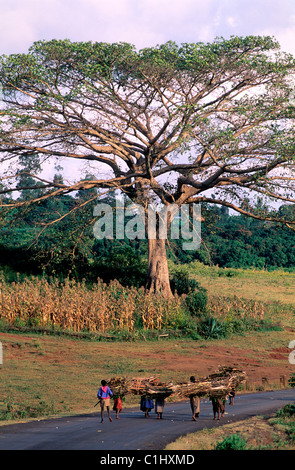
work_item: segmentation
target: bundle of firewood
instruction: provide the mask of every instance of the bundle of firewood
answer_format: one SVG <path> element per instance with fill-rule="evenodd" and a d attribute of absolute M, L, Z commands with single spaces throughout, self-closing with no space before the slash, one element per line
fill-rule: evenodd
<path fill-rule="evenodd" d="M 108 380 L 108 384 L 114 394 L 123 396 L 128 394 L 143 395 L 155 398 L 159 396 L 164 398 L 173 395 L 180 399 L 187 398 L 192 395 L 196 395 L 203 396 L 207 395 L 212 396 L 225 396 L 233 390 L 237 388 L 239 384 L 245 381 L 246 377 L 246 372 L 230 367 L 224 367 L 219 369 L 216 373 L 211 374 L 204 378 L 196 378 L 196 382 L 189 382 L 174 384 L 172 382 L 167 384 L 159 381 L 158 376 L 133 378 L 129 379 L 125 377 L 115 377 Z"/>
<path fill-rule="evenodd" d="M 114 377 L 108 380 L 108 384 L 112 391 L 114 395 L 119 395 L 123 396 L 129 394 L 150 396 L 154 397 L 159 396 L 170 396 L 173 392 L 172 383 L 168 384 L 163 383 L 159 380 L 158 376 L 152 376 L 148 377 L 141 377 L 128 379 L 125 377 Z"/>
<path fill-rule="evenodd" d="M 242 383 L 246 380 L 246 372 L 230 367 L 224 367 L 219 369 L 216 373 L 211 374 L 203 378 L 197 378 L 195 382 L 191 382 L 181 383 L 173 386 L 173 394 L 179 398 L 187 398 L 192 395 L 204 396 L 208 395 L 211 397 L 219 397 L 228 395 L 233 390 L 234 390 Z"/>

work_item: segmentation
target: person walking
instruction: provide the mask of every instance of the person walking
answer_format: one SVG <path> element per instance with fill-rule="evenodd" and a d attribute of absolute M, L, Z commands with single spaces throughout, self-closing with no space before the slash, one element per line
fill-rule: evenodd
<path fill-rule="evenodd" d="M 213 419 L 216 420 L 216 414 L 219 421 L 221 419 L 219 418 L 224 416 L 225 408 L 225 400 L 224 398 L 216 397 L 212 397 L 209 399 L 211 399 L 213 407 L 213 415 L 214 415 Z"/>
<path fill-rule="evenodd" d="M 190 404 L 192 412 L 192 419 L 195 421 L 197 421 L 198 416 L 199 418 L 200 408 L 200 397 L 197 395 L 190 395 Z M 195 383 L 195 377 L 193 376 L 190 377 L 190 382 L 193 383 Z"/>
<path fill-rule="evenodd" d="M 149 413 L 154 407 L 154 403 L 152 398 L 145 396 L 141 396 L 140 409 L 145 413 L 145 417 L 149 417 Z"/>
<path fill-rule="evenodd" d="M 229 405 L 234 405 L 235 391 L 235 389 L 232 389 L 229 394 L 228 397 L 229 395 Z"/>
<path fill-rule="evenodd" d="M 119 414 L 122 410 L 122 400 L 121 396 L 117 396 L 115 397 L 114 398 L 114 402 L 113 409 L 116 413 L 116 419 L 119 419 Z"/>
<path fill-rule="evenodd" d="M 110 422 L 112 422 L 112 420 L 110 412 L 110 399 L 113 395 L 113 393 L 109 387 L 108 386 L 106 381 L 102 379 L 101 384 L 101 386 L 98 391 L 97 396 L 100 402 L 101 410 L 101 423 L 105 422 L 104 421 L 103 416 L 104 418 L 104 411 L 106 408 Z"/>
<path fill-rule="evenodd" d="M 165 402 L 165 398 L 160 396 L 156 398 L 155 403 L 155 410 L 158 419 L 162 419 L 162 416 Z"/>

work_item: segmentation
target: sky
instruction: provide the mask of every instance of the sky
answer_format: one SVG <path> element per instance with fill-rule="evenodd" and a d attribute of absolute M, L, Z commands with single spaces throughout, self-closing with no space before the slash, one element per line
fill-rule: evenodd
<path fill-rule="evenodd" d="M 180 43 L 189 42 L 211 42 L 217 37 L 228 38 L 232 35 L 244 36 L 251 35 L 271 35 L 279 41 L 282 50 L 295 55 L 295 0 L 0 0 L 0 16 L 1 20 L 0 37 L 0 55 L 27 52 L 29 47 L 37 40 L 68 39 L 72 41 L 117 42 L 129 42 L 139 49 L 158 45 L 170 40 Z"/>
<path fill-rule="evenodd" d="M 0 55 L 5 54 L 26 53 L 35 40 L 68 39 L 72 41 L 115 42 L 129 42 L 138 49 L 155 46 L 171 40 L 180 44 L 186 42 L 211 42 L 217 37 L 228 38 L 233 35 L 243 36 L 252 35 L 271 35 L 279 41 L 282 51 L 295 55 L 295 0 L 0 0 Z M 71 175 L 75 163 L 71 161 L 70 170 Z M 55 172 L 50 163 L 50 171 Z"/>

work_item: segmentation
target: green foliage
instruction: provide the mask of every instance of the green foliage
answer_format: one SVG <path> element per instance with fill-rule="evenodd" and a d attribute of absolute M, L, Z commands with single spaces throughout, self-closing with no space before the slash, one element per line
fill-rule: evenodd
<path fill-rule="evenodd" d="M 146 279 L 147 240 L 94 240 L 92 228 L 87 225 L 92 216 L 92 207 L 78 209 L 82 197 L 86 197 L 80 193 L 78 198 L 67 196 L 46 201 L 10 215 L 3 215 L 0 227 L 1 241 L 0 249 L 1 267 L 12 280 L 16 280 L 16 273 L 27 274 L 45 274 L 58 276 L 62 279 L 68 276 L 93 282 L 99 277 L 107 281 L 117 278 L 125 285 L 143 286 Z M 268 224 L 241 216 L 233 216 L 215 206 L 209 212 L 204 209 L 205 221 L 202 226 L 203 243 L 200 249 L 194 252 L 184 252 L 178 240 L 169 241 L 168 256 L 180 263 L 188 263 L 200 261 L 206 265 L 214 264 L 210 272 L 220 276 L 238 276 L 237 268 L 261 268 L 271 270 L 282 268 L 292 271 L 295 265 L 294 237 L 291 231 L 269 223 Z M 171 278 L 171 287 L 173 292 L 177 291 L 179 295 L 201 289 L 196 280 L 190 278 L 187 267 L 176 265 Z M 40 220 L 54 221 L 57 215 L 63 217 L 60 222 L 46 227 L 40 226 Z M 280 211 L 291 211 L 290 206 L 284 206 Z M 195 268 L 199 270 L 207 268 L 199 263 Z M 65 218 L 68 212 L 75 210 Z"/>
<path fill-rule="evenodd" d="M 271 424 L 275 427 L 279 428 L 280 430 L 284 432 L 288 440 L 294 445 L 295 439 L 295 406 L 294 402 L 289 404 L 285 405 L 282 409 L 278 410 L 275 416 L 271 421 Z"/>
<path fill-rule="evenodd" d="M 146 281 L 147 264 L 133 247 L 126 244 L 122 246 L 114 244 L 111 245 L 109 250 L 95 262 L 92 268 L 92 278 L 95 274 L 106 282 L 116 279 L 124 286 L 131 286 L 140 287 L 144 285 Z"/>
<path fill-rule="evenodd" d="M 200 289 L 200 286 L 198 282 L 194 279 L 190 278 L 188 273 L 184 267 L 182 267 L 175 270 L 175 271 L 170 282 L 172 292 L 177 292 L 178 295 L 187 294 L 193 293 L 192 292 L 197 289 Z"/>
<path fill-rule="evenodd" d="M 200 335 L 206 339 L 218 339 L 223 337 L 227 334 L 226 333 L 223 322 L 218 319 L 214 317 L 209 316 L 200 322 L 200 324 L 198 328 Z"/>
<path fill-rule="evenodd" d="M 195 279 L 191 279 L 188 273 L 184 267 L 175 270 L 171 282 L 171 290 L 179 295 L 185 294 L 185 298 L 184 303 L 189 313 L 193 317 L 199 317 L 206 313 L 208 298 L 206 289 L 201 286 Z"/>
<path fill-rule="evenodd" d="M 189 293 L 185 299 L 185 301 L 191 315 L 194 316 L 199 316 L 205 313 L 206 311 L 208 299 L 207 292 L 205 288 L 199 287 L 199 289 Z"/>
<path fill-rule="evenodd" d="M 255 268 L 272 270 L 280 267 L 291 270 L 294 269 L 295 260 L 294 236 L 292 231 L 278 224 L 249 218 L 251 217 L 231 215 L 223 209 L 213 205 L 210 209 L 204 209 L 205 220 L 202 226 L 202 233 L 203 243 L 199 251 L 195 254 L 195 258 L 203 262 L 229 268 Z M 287 214 L 290 219 L 295 218 L 294 206 L 284 205 L 274 215 L 279 218 L 282 214 Z M 227 272 L 221 271 L 220 274 L 230 276 L 234 275 L 234 271 L 228 270 Z"/>
<path fill-rule="evenodd" d="M 167 318 L 166 328 L 168 329 L 175 330 L 179 330 L 185 332 L 193 329 L 194 327 L 190 317 L 184 309 L 180 309 L 177 311 L 171 312 L 171 314 Z"/>
<path fill-rule="evenodd" d="M 293 403 L 286 405 L 276 413 L 276 416 L 281 417 L 289 417 L 294 416 L 295 418 L 295 404 Z"/>
<path fill-rule="evenodd" d="M 247 444 L 246 440 L 241 437 L 240 433 L 236 433 L 238 434 L 232 434 L 228 436 L 227 436 L 222 440 L 217 442 L 215 446 L 215 450 L 246 450 L 246 446 Z"/>
<path fill-rule="evenodd" d="M 47 416 L 55 414 L 56 410 L 55 407 L 54 402 L 49 403 L 40 400 L 35 406 L 28 405 L 16 403 L 13 397 L 8 397 L 3 401 L 3 405 L 0 408 L 0 420 L 4 420 L 25 419 L 38 417 L 43 416 Z"/>

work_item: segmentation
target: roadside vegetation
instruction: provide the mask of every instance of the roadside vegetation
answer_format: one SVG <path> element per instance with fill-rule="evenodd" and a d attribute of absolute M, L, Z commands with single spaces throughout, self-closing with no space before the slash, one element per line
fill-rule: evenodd
<path fill-rule="evenodd" d="M 217 428 L 205 429 L 201 431 L 187 435 L 168 445 L 165 450 L 213 450 L 253 450 L 295 450 L 295 404 L 287 404 L 270 417 L 258 416 L 246 420 L 224 425 Z"/>

